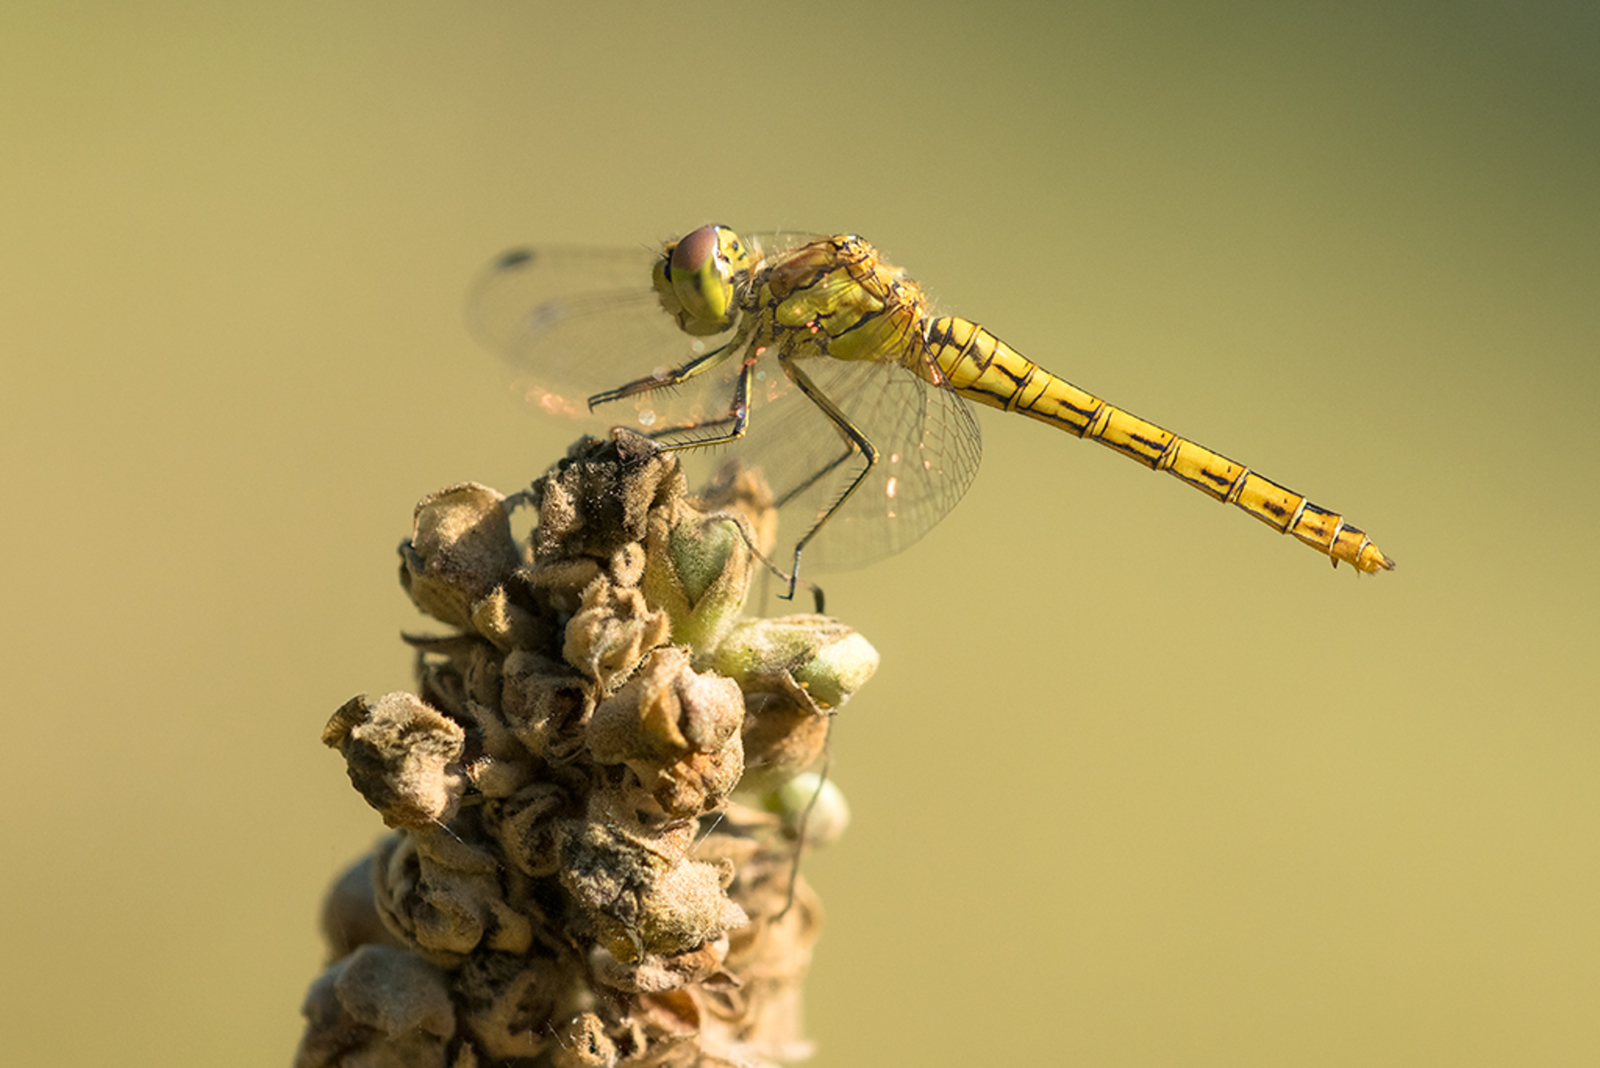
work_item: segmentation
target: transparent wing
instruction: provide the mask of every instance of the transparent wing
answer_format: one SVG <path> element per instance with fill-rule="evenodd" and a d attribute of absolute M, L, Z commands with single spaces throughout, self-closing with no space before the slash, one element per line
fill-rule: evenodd
<path fill-rule="evenodd" d="M 692 338 L 682 333 L 662 308 L 650 281 L 656 253 L 648 249 L 616 250 L 561 248 L 518 248 L 498 256 L 473 284 L 468 297 L 468 322 L 476 336 L 510 362 L 516 388 L 545 412 L 576 418 L 588 418 L 587 397 L 666 368 L 677 366 L 715 346 L 718 340 Z M 618 413 L 598 413 L 597 421 L 616 421 Z"/>
<path fill-rule="evenodd" d="M 981 458 L 981 434 L 969 404 L 953 392 L 933 385 L 892 361 L 844 361 L 811 356 L 798 364 L 878 449 L 879 461 L 839 512 L 835 513 L 805 550 L 801 572 L 856 568 L 901 551 L 923 536 L 957 504 L 975 477 Z M 746 465 L 759 470 L 781 503 L 777 565 L 787 567 L 793 548 L 861 472 L 866 463 L 824 413 L 788 383 L 775 361 L 763 365 L 747 436 L 736 445 L 736 454 Z"/>
<path fill-rule="evenodd" d="M 655 392 L 589 413 L 587 399 L 594 394 L 680 366 L 726 343 L 733 332 L 713 337 L 692 337 L 683 333 L 663 309 L 652 285 L 652 271 L 660 249 L 605 249 L 521 247 L 503 253 L 486 267 L 469 291 L 467 317 L 474 335 L 509 361 L 515 389 L 544 412 L 608 425 L 621 423 L 647 433 L 652 426 L 698 423 L 730 398 L 737 365 L 723 367 L 675 390 Z M 774 232 L 747 237 L 760 258 L 777 256 L 816 239 L 816 235 Z"/>
<path fill-rule="evenodd" d="M 770 231 L 752 233 L 743 235 L 745 241 L 755 249 L 759 260 L 766 260 L 780 256 L 808 244 L 825 239 L 825 235 L 811 232 L 795 231 Z"/>

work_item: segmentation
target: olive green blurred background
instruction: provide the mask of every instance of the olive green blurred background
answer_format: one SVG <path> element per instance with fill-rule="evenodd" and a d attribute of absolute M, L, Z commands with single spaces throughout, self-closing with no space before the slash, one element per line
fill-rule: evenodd
<path fill-rule="evenodd" d="M 303 990 L 321 966 L 315 914 L 324 885 L 381 831 L 318 732 L 346 697 L 410 684 L 399 629 L 422 626 L 394 579 L 414 500 L 459 479 L 516 489 L 560 454 L 571 435 L 507 400 L 498 368 L 461 325 L 464 286 L 491 254 L 522 241 L 639 245 L 710 222 L 864 233 L 941 300 L 1074 381 L 1340 509 L 1400 562 L 1396 573 L 1362 580 L 1234 510 L 1039 425 L 985 411 L 986 468 L 965 503 L 915 549 L 870 570 L 827 578 L 830 608 L 879 646 L 884 667 L 836 724 L 834 772 L 855 807 L 851 834 L 806 867 L 830 910 L 808 997 L 819 1065 L 1591 1065 L 1600 1062 L 1600 727 L 1597 722 L 1600 316 L 1600 10 L 1591 4 L 770 4 L 288 3 L 9 4 L 0 17 L 0 406 L 5 709 L 0 842 L 0 1041 L 15 1064 L 285 1065 Z"/>

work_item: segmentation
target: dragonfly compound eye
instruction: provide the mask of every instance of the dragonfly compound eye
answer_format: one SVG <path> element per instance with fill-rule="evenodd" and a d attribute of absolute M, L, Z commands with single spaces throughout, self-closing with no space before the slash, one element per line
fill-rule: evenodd
<path fill-rule="evenodd" d="M 738 277 L 749 269 L 749 254 L 743 242 L 734 231 L 725 226 L 710 225 L 699 228 L 681 239 L 667 252 L 666 275 L 683 313 L 679 323 L 688 332 L 696 334 L 718 333 L 731 325 L 735 311 L 735 284 Z"/>

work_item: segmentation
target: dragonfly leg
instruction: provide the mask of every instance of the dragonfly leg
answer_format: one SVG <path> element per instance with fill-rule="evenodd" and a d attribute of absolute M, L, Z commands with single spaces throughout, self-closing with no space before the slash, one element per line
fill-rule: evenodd
<path fill-rule="evenodd" d="M 735 407 L 719 417 L 692 424 L 679 424 L 641 435 L 667 451 L 720 444 L 737 439 L 744 433 L 747 415 Z M 708 436 L 674 440 L 674 436 L 696 433 L 706 433 L 722 427 L 733 427 L 725 433 L 718 431 Z"/>
<path fill-rule="evenodd" d="M 779 356 L 785 371 L 800 390 L 830 421 L 847 442 L 847 453 L 807 480 L 801 488 L 809 487 L 818 479 L 844 462 L 852 451 L 859 453 L 864 462 L 861 469 L 805 535 L 796 543 L 792 561 L 792 570 L 788 576 L 789 588 L 783 598 L 792 600 L 798 583 L 801 557 L 805 548 L 850 499 L 869 475 L 879 458 L 877 449 L 871 441 L 827 395 L 815 385 L 802 369 L 792 362 Z"/>
<path fill-rule="evenodd" d="M 727 444 L 743 437 L 748 426 L 750 406 L 749 399 L 754 372 L 755 359 L 747 359 L 740 368 L 728 409 L 721 415 L 713 419 L 664 428 L 651 434 L 650 439 L 669 451 Z"/>
<path fill-rule="evenodd" d="M 788 889 L 785 905 L 775 916 L 775 920 L 782 920 L 794 903 L 807 827 L 812 813 L 826 785 L 831 765 L 831 733 L 833 718 L 830 712 L 825 728 L 821 767 L 817 785 L 801 814 L 795 839 Z M 822 613 L 819 605 L 818 614 Z"/>
<path fill-rule="evenodd" d="M 665 427 L 644 435 L 666 451 L 721 445 L 737 440 L 745 435 L 749 413 L 749 399 L 755 364 L 765 349 L 748 343 L 752 329 L 742 327 L 727 343 L 672 370 L 637 379 L 617 388 L 593 395 L 588 400 L 589 408 L 645 393 L 671 389 L 724 362 L 731 353 L 744 349 L 745 353 L 734 386 L 733 395 L 726 411 L 715 418 Z"/>
<path fill-rule="evenodd" d="M 600 405 L 640 394 L 673 387 L 682 384 L 725 359 L 734 342 L 730 342 L 669 371 L 640 378 L 613 389 L 590 396 L 587 401 L 588 408 L 592 411 Z"/>
<path fill-rule="evenodd" d="M 821 480 L 836 470 L 841 465 L 853 457 L 859 454 L 854 442 L 841 434 L 843 449 L 839 456 L 822 466 L 804 480 L 775 501 L 774 508 L 781 509 L 793 500 L 813 487 Z"/>

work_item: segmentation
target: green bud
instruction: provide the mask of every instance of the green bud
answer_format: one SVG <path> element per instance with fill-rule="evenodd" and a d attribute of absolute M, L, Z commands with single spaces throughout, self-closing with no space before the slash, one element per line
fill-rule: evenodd
<path fill-rule="evenodd" d="M 712 666 L 721 673 L 736 679 L 747 690 L 786 689 L 785 682 L 802 688 L 823 710 L 839 707 L 874 674 L 880 659 L 872 645 L 855 630 L 829 617 L 807 614 L 767 619 L 744 620 L 732 629 L 713 655 Z"/>
<path fill-rule="evenodd" d="M 725 514 L 707 517 L 688 511 L 671 527 L 664 516 L 652 516 L 647 534 L 645 571 L 641 586 L 650 602 L 666 611 L 672 625 L 672 640 L 701 654 L 717 645 L 739 617 L 747 597 L 752 569 L 752 553 L 737 520 Z"/>
<path fill-rule="evenodd" d="M 826 846 L 838 840 L 847 828 L 850 816 L 848 805 L 841 790 L 835 782 L 812 772 L 804 772 L 794 777 L 767 795 L 763 806 L 780 817 L 784 832 L 790 839 L 803 840 L 805 845 L 815 847 Z"/>

